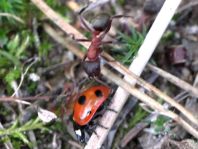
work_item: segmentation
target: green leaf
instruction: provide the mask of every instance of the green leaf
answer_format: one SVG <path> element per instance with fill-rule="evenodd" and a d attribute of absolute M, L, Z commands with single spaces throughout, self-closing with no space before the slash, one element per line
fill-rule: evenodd
<path fill-rule="evenodd" d="M 24 38 L 24 40 L 19 48 L 17 48 L 16 55 L 17 58 L 20 58 L 21 55 L 28 46 L 30 42 L 30 38 L 28 35 L 25 40 Z"/>
<path fill-rule="evenodd" d="M 131 119 L 129 123 L 129 128 L 131 128 L 135 126 L 135 124 L 136 124 L 140 121 L 145 117 L 147 117 L 145 116 L 149 114 L 139 106 L 138 106 L 135 111 L 135 113 L 133 117 Z"/>
<path fill-rule="evenodd" d="M 52 47 L 52 45 L 49 41 L 45 40 L 47 41 L 43 41 L 43 42 L 40 46 L 39 51 L 39 55 L 40 57 L 45 56 L 47 55 L 49 51 Z"/>
<path fill-rule="evenodd" d="M 19 69 L 15 69 L 10 71 L 9 72 L 5 77 L 5 81 L 9 83 L 10 83 L 15 80 L 19 78 L 21 74 L 20 70 Z"/>
<path fill-rule="evenodd" d="M 18 138 L 24 142 L 26 144 L 30 144 L 29 140 L 27 138 L 24 134 L 20 132 L 17 132 L 13 134 L 13 137 Z"/>
<path fill-rule="evenodd" d="M 122 43 L 124 45 L 120 48 L 122 48 L 122 52 L 118 52 L 120 53 L 116 55 L 116 56 L 118 60 L 125 64 L 130 64 L 133 59 L 137 53 L 139 48 L 141 45 L 144 39 L 144 37 L 145 35 L 138 32 L 134 29 L 132 27 L 131 31 L 131 35 L 126 35 L 120 32 L 119 33 L 119 39 Z"/>
<path fill-rule="evenodd" d="M 170 118 L 163 115 L 159 115 L 156 120 L 156 121 L 153 122 L 154 126 L 156 132 L 160 132 L 164 130 L 165 130 L 165 128 L 164 124 L 168 121 L 170 120 Z"/>
<path fill-rule="evenodd" d="M 5 50 L 0 49 L 0 55 L 1 55 L 8 59 L 9 61 L 10 59 L 10 63 L 11 62 L 16 66 L 20 66 L 20 61 L 15 57 L 8 52 L 4 51 Z"/>
<path fill-rule="evenodd" d="M 14 122 L 10 128 L 8 129 L 13 129 L 17 127 L 18 123 L 17 119 L 15 122 L 14 120 Z"/>
<path fill-rule="evenodd" d="M 2 29 L 0 29 L 0 47 L 2 47 L 6 45 L 8 41 L 8 39 L 6 35 L 7 31 L 6 31 Z"/>
<path fill-rule="evenodd" d="M 19 35 L 17 34 L 12 41 L 11 39 L 7 45 L 7 47 L 12 54 L 14 54 L 16 52 L 18 45 L 19 47 L 20 38 L 19 40 Z"/>

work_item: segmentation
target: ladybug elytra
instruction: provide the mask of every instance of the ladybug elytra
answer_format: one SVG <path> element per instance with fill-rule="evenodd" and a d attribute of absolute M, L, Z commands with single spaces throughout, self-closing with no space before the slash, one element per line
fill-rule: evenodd
<path fill-rule="evenodd" d="M 79 140 L 82 142 L 85 142 L 85 131 L 93 131 L 94 127 L 93 118 L 94 120 L 96 116 L 97 118 L 97 111 L 101 108 L 103 103 L 107 100 L 109 95 L 110 95 L 111 90 L 109 87 L 101 85 L 97 86 L 94 86 L 88 89 L 81 93 L 77 100 L 75 101 L 74 106 L 73 119 L 74 123 L 74 127 L 77 138 Z"/>

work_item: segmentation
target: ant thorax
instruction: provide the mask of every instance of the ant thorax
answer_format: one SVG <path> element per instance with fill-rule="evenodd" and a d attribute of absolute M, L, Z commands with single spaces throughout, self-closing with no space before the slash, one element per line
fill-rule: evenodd
<path fill-rule="evenodd" d="M 98 58 L 100 53 L 101 53 L 101 51 L 99 47 L 101 43 L 101 39 L 99 37 L 95 36 L 94 36 L 91 43 L 90 47 L 88 48 L 87 57 L 89 60 L 90 61 L 94 61 Z"/>

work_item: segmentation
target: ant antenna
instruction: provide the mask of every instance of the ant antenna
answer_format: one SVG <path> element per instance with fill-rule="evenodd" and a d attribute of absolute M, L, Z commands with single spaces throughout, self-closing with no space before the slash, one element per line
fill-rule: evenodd
<path fill-rule="evenodd" d="M 78 13 L 80 16 L 82 13 L 82 11 L 83 13 L 88 6 L 85 7 L 83 7 Z"/>
<path fill-rule="evenodd" d="M 95 77 L 93 79 L 97 82 L 101 84 L 110 88 L 109 85 L 99 78 Z"/>
<path fill-rule="evenodd" d="M 89 6 L 89 2 L 86 6 L 81 9 L 78 13 L 80 16 Z"/>
<path fill-rule="evenodd" d="M 89 7 L 89 3 L 79 11 L 78 14 L 82 23 L 85 28 L 86 29 L 91 32 L 93 32 L 93 29 L 90 25 L 84 18 L 82 15 L 83 12 Z"/>

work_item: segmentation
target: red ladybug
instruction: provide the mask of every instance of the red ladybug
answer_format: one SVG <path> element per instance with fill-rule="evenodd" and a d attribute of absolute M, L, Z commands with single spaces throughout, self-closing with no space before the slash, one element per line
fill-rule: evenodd
<path fill-rule="evenodd" d="M 101 110 L 99 109 L 103 106 L 102 105 L 107 99 L 110 94 L 111 90 L 109 87 L 101 85 L 97 86 L 94 86 L 88 89 L 81 93 L 79 97 L 74 104 L 73 120 L 74 122 L 74 129 L 77 136 L 77 139 L 81 141 L 82 142 L 86 142 L 85 130 L 86 131 L 90 131 L 90 133 L 93 132 L 94 126 L 93 120 L 96 116 L 97 118 L 97 112 Z"/>

